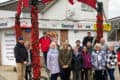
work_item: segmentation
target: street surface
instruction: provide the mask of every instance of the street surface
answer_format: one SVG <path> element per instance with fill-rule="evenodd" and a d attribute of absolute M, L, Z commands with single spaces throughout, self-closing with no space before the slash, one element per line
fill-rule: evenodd
<path fill-rule="evenodd" d="M 14 72 L 10 70 L 4 71 L 6 70 L 1 70 L 2 68 L 0 66 L 0 80 L 17 80 L 16 75 L 17 77 L 16 72 Z M 116 79 L 114 80 L 120 80 L 120 77 L 118 73 L 118 69 L 116 67 L 115 73 L 115 77 Z M 41 70 L 41 75 L 47 77 L 48 77 L 48 76 L 44 69 Z M 41 78 L 41 80 L 42 80 L 42 79 Z"/>

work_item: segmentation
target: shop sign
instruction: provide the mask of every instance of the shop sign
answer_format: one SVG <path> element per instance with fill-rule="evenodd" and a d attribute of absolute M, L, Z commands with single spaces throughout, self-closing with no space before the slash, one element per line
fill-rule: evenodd
<path fill-rule="evenodd" d="M 86 28 L 91 28 L 91 26 L 89 25 L 87 25 Z"/>
<path fill-rule="evenodd" d="M 14 50 L 13 50 L 15 46 L 16 42 L 15 38 L 15 34 L 14 31 L 9 30 L 5 32 L 4 32 L 3 36 L 4 35 L 2 39 L 3 39 L 2 42 L 2 47 L 1 45 L 2 52 L 1 50 L 2 58 L 2 65 L 15 65 L 15 59 L 14 54 Z"/>
<path fill-rule="evenodd" d="M 77 22 L 76 27 L 75 29 L 84 30 L 93 30 L 94 28 L 92 27 L 94 27 L 92 23 L 78 23 Z"/>
<path fill-rule="evenodd" d="M 103 24 L 103 30 L 106 31 L 111 31 L 111 25 L 109 24 Z M 97 30 L 97 27 L 95 23 L 94 26 L 94 30 Z"/>
<path fill-rule="evenodd" d="M 62 26 L 62 28 L 74 28 L 74 24 L 61 24 Z"/>
<path fill-rule="evenodd" d="M 9 24 L 6 22 L 2 22 L 4 23 L 0 23 L 0 26 L 7 26 Z"/>
<path fill-rule="evenodd" d="M 2 18 L 4 19 L 0 19 L 0 28 L 9 28 L 13 27 L 14 23 L 14 20 L 12 19 L 4 18 L 6 19 Z"/>
<path fill-rule="evenodd" d="M 77 28 L 82 28 L 82 24 L 77 24 Z"/>

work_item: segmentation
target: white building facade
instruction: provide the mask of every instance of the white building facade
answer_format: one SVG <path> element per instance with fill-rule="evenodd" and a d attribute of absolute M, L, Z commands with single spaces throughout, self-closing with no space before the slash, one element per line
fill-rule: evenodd
<path fill-rule="evenodd" d="M 68 40 L 70 44 L 74 47 L 75 43 L 76 40 L 80 40 L 82 41 L 85 36 L 86 36 L 88 31 L 91 31 L 93 37 L 94 36 L 96 35 L 95 25 L 96 23 L 96 14 L 97 16 L 96 10 L 93 9 L 89 7 L 84 4 L 77 2 L 76 1 L 74 5 L 70 5 L 68 2 L 68 0 L 57 0 L 57 2 L 45 12 L 44 13 L 44 14 L 39 13 L 39 27 L 40 37 L 42 36 L 42 32 L 45 31 L 56 32 L 58 36 L 58 42 L 59 44 L 66 40 Z M 15 11 L 8 11 L 0 10 L 1 15 L 0 18 L 0 33 L 1 39 L 0 37 L 1 45 L 1 51 L 2 61 L 1 59 L 2 65 L 15 65 L 13 49 L 15 45 L 16 41 L 15 40 L 15 32 L 13 27 L 14 25 L 14 21 Z M 28 27 L 31 25 L 30 18 L 30 14 L 28 13 L 22 13 L 21 20 L 21 25 L 25 25 L 24 24 Z M 104 8 L 104 10 L 107 17 L 108 15 L 108 8 L 109 0 L 103 0 Z M 107 42 L 107 37 L 109 29 L 108 28 L 106 29 L 105 27 L 104 36 L 104 37 Z M 25 29 L 22 31 L 24 32 L 24 36 L 29 38 L 31 38 L 27 36 L 27 34 L 30 35 L 29 32 L 25 31 L 27 30 Z M 28 40 L 27 38 L 26 40 Z"/>

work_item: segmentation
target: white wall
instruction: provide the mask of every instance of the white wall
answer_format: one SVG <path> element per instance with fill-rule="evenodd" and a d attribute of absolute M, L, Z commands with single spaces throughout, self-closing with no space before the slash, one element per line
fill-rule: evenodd
<path fill-rule="evenodd" d="M 56 3 L 50 8 L 48 8 L 50 9 L 46 11 L 43 15 L 39 14 L 40 15 L 40 19 L 51 19 L 64 20 L 65 18 L 66 5 L 65 5 L 67 0 L 58 0 L 57 3 Z"/>
<path fill-rule="evenodd" d="M 71 6 L 68 2 L 68 0 L 58 0 L 56 3 L 43 14 L 39 14 L 39 18 L 42 19 L 53 19 L 62 20 L 66 19 L 66 14 L 68 9 L 69 11 L 69 9 L 73 11 L 74 13 L 73 19 L 76 20 L 85 20 L 92 19 L 96 19 L 96 11 L 95 10 L 92 12 L 87 12 L 81 11 L 81 3 L 75 3 L 75 5 Z M 15 12 L 10 11 L 6 11 L 0 10 L 0 14 L 1 14 L 0 18 L 13 17 L 15 17 Z M 108 8 L 109 0 L 100 0 L 103 1 L 104 5 L 104 10 L 107 17 L 108 15 Z"/>
<path fill-rule="evenodd" d="M 93 12 L 83 11 L 81 9 L 81 4 L 83 3 L 78 2 L 76 3 L 74 4 L 76 5 L 70 6 L 70 4 L 66 4 L 68 5 L 67 8 L 68 9 L 72 8 L 72 10 L 74 13 L 73 19 L 76 20 L 85 20 L 92 19 L 96 19 L 96 11 L 97 10 L 93 9 Z"/>
<path fill-rule="evenodd" d="M 68 10 L 70 10 L 74 13 L 73 20 L 85 20 L 92 19 L 96 19 L 96 14 L 97 16 L 96 11 L 94 8 L 93 12 L 89 12 L 81 11 L 81 3 L 79 2 L 80 3 L 76 2 L 74 5 L 70 5 L 68 2 L 68 0 L 58 0 L 58 2 L 53 5 L 50 9 L 43 14 L 44 15 L 39 14 L 41 19 L 53 19 L 62 20 L 66 19 L 66 14 Z M 109 0 L 102 0 L 104 5 L 104 8 L 106 16 L 108 16 L 108 8 Z"/>
<path fill-rule="evenodd" d="M 9 11 L 0 10 L 0 18 L 4 18 L 11 17 L 15 17 L 15 12 Z"/>
<path fill-rule="evenodd" d="M 68 10 L 70 10 L 74 13 L 73 20 L 85 20 L 92 19 L 96 19 L 96 14 L 97 16 L 96 11 L 95 9 L 93 12 L 89 12 L 81 11 L 81 3 L 79 2 L 78 4 L 78 2 L 73 5 L 70 5 L 68 2 L 68 0 L 58 0 L 58 2 L 57 2 L 43 14 L 39 14 L 39 18 L 42 19 L 53 19 L 62 20 L 66 19 L 66 15 Z M 10 11 L 6 11 L 0 10 L 1 15 L 0 18 L 13 17 L 15 17 L 15 12 Z M 107 17 L 108 15 L 108 8 L 109 0 L 102 0 L 104 5 L 104 10 Z M 30 17 L 30 14 L 28 14 L 27 18 Z M 25 15 L 24 17 L 26 17 Z"/>

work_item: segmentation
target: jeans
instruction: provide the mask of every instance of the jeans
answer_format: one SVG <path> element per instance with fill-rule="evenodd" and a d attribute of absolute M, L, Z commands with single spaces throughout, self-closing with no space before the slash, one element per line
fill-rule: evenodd
<path fill-rule="evenodd" d="M 115 80 L 114 71 L 114 69 L 108 69 L 109 77 L 110 75 L 110 80 Z"/>
<path fill-rule="evenodd" d="M 108 80 L 108 72 L 109 71 L 105 70 L 105 80 Z"/>
<path fill-rule="evenodd" d="M 81 80 L 81 70 L 77 70 L 79 71 L 73 71 L 73 80 Z"/>
<path fill-rule="evenodd" d="M 59 75 L 59 73 L 55 73 L 57 74 L 51 74 L 50 80 L 57 80 L 57 79 Z"/>
<path fill-rule="evenodd" d="M 105 70 L 95 70 L 95 80 L 105 80 Z"/>
<path fill-rule="evenodd" d="M 68 68 L 64 69 L 61 69 L 60 75 L 61 79 L 62 80 L 70 80 L 70 69 Z"/>
<path fill-rule="evenodd" d="M 24 80 L 25 72 L 25 65 L 22 63 L 16 63 L 17 76 L 17 80 Z"/>

